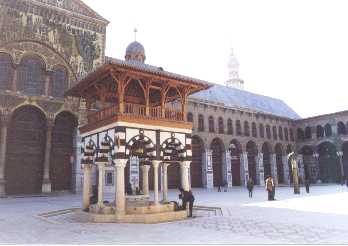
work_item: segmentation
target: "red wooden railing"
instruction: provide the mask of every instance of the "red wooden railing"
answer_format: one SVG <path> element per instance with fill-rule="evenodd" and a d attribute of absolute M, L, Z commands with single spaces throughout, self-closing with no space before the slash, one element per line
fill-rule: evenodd
<path fill-rule="evenodd" d="M 114 105 L 103 109 L 97 112 L 90 112 L 87 117 L 89 123 L 93 123 L 111 118 L 117 115 L 127 115 L 131 116 L 144 118 L 161 119 L 165 119 L 175 121 L 183 121 L 183 113 L 178 110 L 167 108 L 164 111 L 164 117 L 162 117 L 162 112 L 161 107 L 149 107 L 149 115 L 146 115 L 146 108 L 144 105 L 125 103 L 124 106 L 124 110 L 123 114 L 120 114 L 118 105 Z"/>

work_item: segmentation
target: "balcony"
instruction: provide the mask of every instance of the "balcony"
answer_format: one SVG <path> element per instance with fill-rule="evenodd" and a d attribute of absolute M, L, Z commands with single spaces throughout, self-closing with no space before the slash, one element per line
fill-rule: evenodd
<path fill-rule="evenodd" d="M 148 114 L 145 106 L 137 104 L 125 103 L 123 113 L 121 113 L 119 109 L 119 105 L 115 105 L 102 109 L 97 112 L 93 111 L 89 111 L 87 118 L 88 120 L 88 125 L 104 125 L 103 122 L 106 124 L 114 122 L 119 120 L 126 121 L 131 119 L 133 123 L 134 122 L 147 124 L 150 120 L 152 124 L 157 122 L 164 121 L 169 122 L 183 123 L 188 124 L 184 120 L 184 114 L 180 111 L 175 109 L 167 108 L 163 109 L 163 114 L 160 106 L 156 107 L 149 107 Z"/>

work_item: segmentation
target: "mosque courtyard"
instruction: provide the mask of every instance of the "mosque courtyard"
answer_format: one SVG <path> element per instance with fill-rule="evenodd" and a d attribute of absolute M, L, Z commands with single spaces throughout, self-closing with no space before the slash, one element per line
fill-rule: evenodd
<path fill-rule="evenodd" d="M 73 219 L 73 213 L 56 214 L 52 211 L 81 207 L 81 195 L 65 194 L 60 194 L 53 196 L 5 198 L 0 200 L 0 244 L 195 244 L 199 243 L 204 244 L 275 244 L 320 244 L 325 243 L 348 244 L 348 190 L 346 186 L 332 185 L 326 186 L 311 186 L 310 194 L 306 194 L 302 186 L 300 195 L 293 195 L 291 187 L 278 187 L 276 191 L 276 201 L 266 201 L 266 193 L 262 187 L 256 187 L 254 191 L 254 197 L 249 200 L 246 188 L 233 188 L 226 192 L 209 191 L 202 189 L 193 189 L 197 205 L 216 207 L 220 207 L 222 211 L 205 210 L 194 210 L 194 218 L 176 222 L 157 224 L 99 224 L 87 223 Z M 170 200 L 177 200 L 177 190 L 170 190 L 169 195 Z"/>

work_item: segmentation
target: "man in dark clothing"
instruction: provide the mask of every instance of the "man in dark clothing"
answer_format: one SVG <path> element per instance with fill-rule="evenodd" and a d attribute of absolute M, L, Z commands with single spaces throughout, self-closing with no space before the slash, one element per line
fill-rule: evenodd
<path fill-rule="evenodd" d="M 92 186 L 92 196 L 90 198 L 90 204 L 96 204 L 98 201 L 98 189 L 97 185 L 93 185 L 95 186 Z"/>
<path fill-rule="evenodd" d="M 253 181 L 250 177 L 247 182 L 247 188 L 249 192 L 249 198 L 252 198 L 253 187 L 254 187 Z"/>
<path fill-rule="evenodd" d="M 129 182 L 128 184 L 126 184 L 125 190 L 127 195 L 132 195 L 133 191 L 132 190 L 132 186 Z"/>
<path fill-rule="evenodd" d="M 179 196 L 180 199 L 182 199 L 182 209 L 185 210 L 186 210 L 186 205 L 188 201 L 189 203 L 189 217 L 192 217 L 192 213 L 194 200 L 194 197 L 191 190 L 187 191 L 186 192 L 183 188 L 179 187 L 179 190 L 181 194 Z"/>
<path fill-rule="evenodd" d="M 305 182 L 306 193 L 309 193 L 309 189 L 310 183 L 309 179 L 306 179 Z"/>

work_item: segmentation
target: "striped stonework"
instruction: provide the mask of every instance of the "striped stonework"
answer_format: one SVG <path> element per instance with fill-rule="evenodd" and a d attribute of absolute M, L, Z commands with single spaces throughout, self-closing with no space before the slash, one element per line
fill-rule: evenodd
<path fill-rule="evenodd" d="M 95 162 L 96 164 L 101 163 L 105 165 L 111 165 L 113 164 L 114 148 L 114 144 L 110 136 L 106 135 L 105 136 L 103 140 L 100 145 Z"/>
<path fill-rule="evenodd" d="M 131 148 L 132 148 L 134 144 L 138 142 L 142 143 L 145 147 L 144 151 L 145 151 L 147 159 L 148 157 L 150 161 L 151 160 L 155 159 L 156 155 L 156 148 L 155 146 L 149 137 L 142 135 L 144 134 L 139 134 L 131 139 L 127 144 L 126 147 L 126 157 L 127 159 L 130 155 Z"/>
<path fill-rule="evenodd" d="M 162 160 L 173 161 L 184 161 L 186 158 L 186 150 L 184 145 L 176 138 L 172 137 L 164 141 L 164 142 L 161 147 L 161 151 L 160 155 Z"/>
<path fill-rule="evenodd" d="M 94 164 L 94 159 L 96 152 L 96 147 L 95 143 L 91 140 L 89 140 L 89 141 L 86 145 L 83 151 L 83 156 L 81 162 L 82 168 L 83 166 L 84 165 L 90 165 Z"/>
<path fill-rule="evenodd" d="M 191 134 L 186 134 L 186 148 L 185 146 L 186 150 L 186 161 L 192 161 L 192 141 Z"/>
<path fill-rule="evenodd" d="M 115 130 L 115 142 L 114 147 L 115 159 L 126 159 L 126 128 L 124 127 L 116 127 Z"/>

